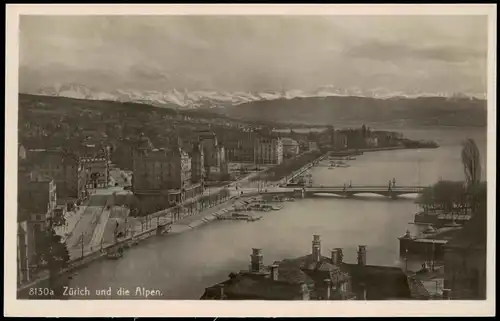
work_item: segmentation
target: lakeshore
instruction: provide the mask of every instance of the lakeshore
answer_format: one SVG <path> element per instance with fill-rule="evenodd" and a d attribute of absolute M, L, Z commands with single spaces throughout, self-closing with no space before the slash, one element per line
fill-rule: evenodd
<path fill-rule="evenodd" d="M 300 247 L 310 239 L 311 233 L 318 233 L 325 236 L 325 244 L 334 247 L 343 247 L 347 262 L 356 260 L 356 249 L 358 244 L 368 244 L 369 264 L 397 266 L 415 271 L 421 268 L 422 262 L 400 260 L 398 238 L 408 229 L 415 235 L 420 227 L 408 224 L 417 208 L 412 200 L 403 198 L 397 201 L 389 201 L 384 198 L 372 196 L 360 196 L 349 200 L 333 197 L 307 198 L 286 203 L 284 210 L 267 213 L 262 220 L 252 223 L 219 220 L 212 224 L 204 223 L 194 228 L 179 226 L 179 233 L 155 237 L 149 237 L 138 246 L 132 246 L 120 260 L 97 260 L 81 269 L 68 280 L 71 286 L 87 287 L 98 290 L 103 283 L 117 289 L 120 285 L 135 289 L 138 284 L 162 290 L 162 299 L 198 299 L 206 287 L 225 280 L 229 271 L 237 271 L 247 266 L 248 250 L 254 247 L 263 248 L 266 262 L 301 254 L 308 249 Z M 387 166 L 391 167 L 391 176 L 396 177 L 399 185 L 429 185 L 436 181 L 436 168 L 444 179 L 460 179 L 463 171 L 456 156 L 460 149 L 461 135 L 441 133 L 415 133 L 423 138 L 440 137 L 441 149 L 381 151 L 377 153 L 368 153 L 347 162 L 352 166 L 331 171 L 319 166 L 309 169 L 315 185 L 337 185 L 352 180 L 354 185 L 364 183 L 371 185 L 384 185 L 387 181 Z M 253 187 L 239 187 L 246 194 L 256 190 L 255 182 Z M 197 215 L 188 220 L 201 219 L 203 215 Z M 420 165 L 419 175 L 415 175 L 415 168 Z M 331 224 L 333 219 L 343 224 Z M 213 251 L 214 248 L 226 249 L 223 251 Z M 443 162 L 435 163 L 436 157 Z M 481 136 L 473 136 L 482 141 Z"/>
<path fill-rule="evenodd" d="M 219 212 L 247 199 L 264 194 L 282 194 L 284 191 L 274 191 L 264 192 L 264 188 L 260 191 L 252 188 L 245 190 L 243 198 L 239 195 L 240 191 L 225 201 L 212 207 L 207 208 L 197 213 L 185 216 L 172 223 L 172 208 L 158 212 L 149 215 L 153 218 L 163 215 L 162 220 L 151 220 L 150 227 L 131 236 L 124 238 L 113 244 L 108 244 L 100 249 L 90 253 L 81 258 L 70 262 L 69 267 L 61 272 L 60 276 L 64 278 L 69 276 L 79 270 L 88 267 L 91 263 L 106 258 L 106 250 L 122 245 L 126 249 L 140 245 L 140 243 L 149 239 L 154 236 L 163 237 L 168 237 L 168 235 L 175 235 L 187 232 L 205 225 L 216 220 L 215 215 Z M 309 163 L 294 171 L 283 179 L 277 181 L 286 183 L 314 167 L 319 162 L 330 154 L 327 152 Z M 32 282 L 19 287 L 18 293 L 24 293 L 30 288 L 37 286 L 48 281 L 49 275 L 48 274 Z M 357 152 L 369 152 L 414 149 L 401 146 L 395 146 L 393 147 L 370 148 L 357 150 Z M 158 223 L 168 226 L 169 232 L 158 236 Z M 258 172 L 249 175 L 234 184 L 240 184 L 248 182 L 252 177 L 259 174 Z M 189 202 L 195 202 L 195 200 L 189 200 Z M 166 225 L 166 221 L 171 222 Z"/>

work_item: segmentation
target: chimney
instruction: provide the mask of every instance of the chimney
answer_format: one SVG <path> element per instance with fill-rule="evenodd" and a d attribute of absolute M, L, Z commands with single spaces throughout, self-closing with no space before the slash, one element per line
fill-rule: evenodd
<path fill-rule="evenodd" d="M 338 263 L 338 254 L 337 249 L 332 249 L 331 252 L 331 262 L 333 265 L 337 265 Z"/>
<path fill-rule="evenodd" d="M 451 290 L 449 289 L 442 289 L 442 299 L 445 300 L 450 300 L 450 294 Z"/>
<path fill-rule="evenodd" d="M 301 290 L 302 300 L 308 300 L 310 299 L 310 295 L 309 290 L 306 284 L 303 283 L 299 286 L 301 286 Z"/>
<path fill-rule="evenodd" d="M 316 262 L 320 262 L 321 258 L 321 244 L 320 237 L 319 235 L 315 235 L 313 236 L 312 247 L 312 256 L 314 261 Z"/>
<path fill-rule="evenodd" d="M 275 264 L 274 264 L 270 266 L 271 270 L 271 274 L 272 280 L 277 281 L 278 281 L 278 270 L 279 266 Z"/>
<path fill-rule="evenodd" d="M 359 291 L 357 297 L 358 300 L 366 300 L 366 297 L 367 293 L 365 284 L 360 284 L 359 287 Z"/>
<path fill-rule="evenodd" d="M 335 248 L 335 249 L 337 253 L 337 258 L 336 260 L 337 264 L 342 264 L 343 262 L 343 252 L 342 248 Z"/>
<path fill-rule="evenodd" d="M 251 256 L 251 272 L 258 272 L 262 271 L 263 265 L 263 259 L 262 250 L 257 248 L 253 248 L 253 252 Z"/>
<path fill-rule="evenodd" d="M 222 300 L 224 299 L 224 285 L 220 284 L 219 287 L 220 292 L 219 296 L 220 295 L 219 299 Z"/>
<path fill-rule="evenodd" d="M 326 286 L 325 299 L 326 300 L 330 300 L 331 296 L 331 280 L 329 279 L 325 279 L 324 281 Z"/>
<path fill-rule="evenodd" d="M 364 245 L 359 245 L 359 249 L 357 253 L 358 255 L 358 264 L 361 265 L 366 265 L 366 246 Z"/>

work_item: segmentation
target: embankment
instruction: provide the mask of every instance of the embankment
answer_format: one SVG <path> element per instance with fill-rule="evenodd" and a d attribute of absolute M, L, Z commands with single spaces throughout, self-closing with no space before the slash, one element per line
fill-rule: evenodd
<path fill-rule="evenodd" d="M 116 243 L 105 245 L 101 249 L 88 254 L 81 258 L 71 261 L 66 269 L 60 272 L 59 276 L 63 278 L 68 278 L 73 273 L 78 270 L 86 267 L 91 263 L 106 257 L 106 250 L 115 247 L 122 246 L 126 249 L 137 245 L 142 241 L 158 234 L 156 226 L 119 240 Z M 192 230 L 199 227 L 216 220 L 216 214 L 224 209 L 229 207 L 252 196 L 259 195 L 256 191 L 255 193 L 248 193 L 243 197 L 232 197 L 222 203 L 206 209 L 199 213 L 183 217 L 170 225 L 170 229 L 168 234 L 177 234 Z M 17 292 L 18 298 L 27 298 L 30 289 L 37 287 L 49 287 L 49 278 L 48 274 L 29 283 L 18 287 Z"/>

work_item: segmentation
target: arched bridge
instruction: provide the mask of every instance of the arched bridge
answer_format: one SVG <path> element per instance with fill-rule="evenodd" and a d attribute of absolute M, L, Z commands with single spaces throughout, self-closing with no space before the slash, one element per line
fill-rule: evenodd
<path fill-rule="evenodd" d="M 335 194 L 341 196 L 349 197 L 353 196 L 357 194 L 376 194 L 389 197 L 394 198 L 401 195 L 410 194 L 421 194 L 426 186 L 397 186 L 389 188 L 388 186 L 320 186 L 310 186 L 305 188 L 304 193 L 309 195 L 318 193 L 322 193 Z"/>

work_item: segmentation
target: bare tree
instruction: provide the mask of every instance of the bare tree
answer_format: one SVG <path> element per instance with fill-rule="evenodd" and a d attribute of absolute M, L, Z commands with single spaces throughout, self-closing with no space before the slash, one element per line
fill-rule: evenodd
<path fill-rule="evenodd" d="M 462 153 L 461 153 L 465 176 L 466 180 L 466 184 L 467 194 L 469 194 L 470 200 L 471 210 L 475 212 L 477 204 L 477 194 L 470 195 L 473 190 L 477 187 L 480 182 L 481 178 L 481 174 L 480 153 L 478 148 L 474 140 L 469 138 L 462 143 Z"/>
<path fill-rule="evenodd" d="M 480 182 L 481 178 L 481 174 L 480 153 L 478 148 L 474 140 L 469 138 L 462 143 L 462 151 L 461 155 L 465 173 L 467 188 Z"/>

